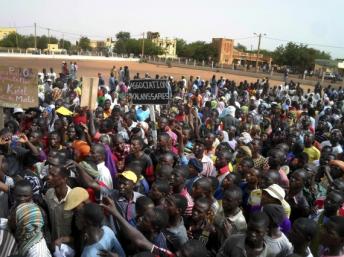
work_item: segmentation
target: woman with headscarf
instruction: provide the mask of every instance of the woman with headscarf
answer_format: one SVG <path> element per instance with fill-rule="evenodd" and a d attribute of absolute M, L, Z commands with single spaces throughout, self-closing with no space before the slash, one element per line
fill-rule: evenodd
<path fill-rule="evenodd" d="M 46 241 L 43 234 L 43 230 L 45 223 L 43 214 L 39 206 L 32 201 L 33 193 L 33 188 L 29 181 L 25 180 L 21 180 L 16 183 L 14 191 L 16 203 L 18 204 L 11 212 L 9 219 L 9 225 L 15 236 L 18 246 L 19 254 L 26 257 L 51 257 Z"/>
<path fill-rule="evenodd" d="M 219 101 L 217 105 L 217 109 L 219 113 L 220 116 L 225 108 L 225 103 L 223 101 Z"/>

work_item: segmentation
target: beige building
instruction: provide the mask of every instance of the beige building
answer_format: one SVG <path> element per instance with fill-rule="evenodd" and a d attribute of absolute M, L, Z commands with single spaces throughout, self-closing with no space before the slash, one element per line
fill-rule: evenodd
<path fill-rule="evenodd" d="M 109 49 L 108 50 L 112 52 L 115 46 L 115 42 L 116 43 L 112 38 L 107 38 L 105 42 L 105 47 Z"/>
<path fill-rule="evenodd" d="M 105 47 L 106 45 L 106 41 L 100 40 L 90 40 L 90 46 L 92 49 Z"/>
<path fill-rule="evenodd" d="M 93 49 L 98 49 L 96 48 L 103 49 L 105 48 L 112 52 L 115 45 L 115 41 L 111 38 L 106 38 L 106 40 L 90 40 L 90 47 Z"/>
<path fill-rule="evenodd" d="M 164 52 L 165 53 L 159 56 L 160 57 L 173 58 L 171 59 L 177 58 L 176 51 L 176 47 L 177 41 L 176 39 L 162 38 L 161 38 L 159 33 L 157 32 L 147 32 L 147 39 L 150 39 L 156 45 L 162 48 Z"/>
<path fill-rule="evenodd" d="M 16 33 L 16 31 L 17 33 L 16 28 L 0 28 L 0 40 L 1 40 L 7 36 L 8 35 L 12 33 Z"/>
<path fill-rule="evenodd" d="M 213 45 L 216 47 L 218 55 L 218 61 L 217 59 L 218 64 L 227 64 L 225 65 L 237 64 L 241 65 L 246 64 L 255 64 L 257 59 L 257 54 L 255 53 L 249 53 L 237 50 L 234 47 L 234 40 L 232 39 L 220 38 L 213 38 L 212 41 Z M 258 57 L 258 63 L 259 65 L 263 63 L 265 63 L 271 65 L 272 59 L 272 58 L 262 55 L 264 54 L 259 54 Z"/>
<path fill-rule="evenodd" d="M 58 46 L 58 44 L 48 44 L 46 49 L 44 49 L 44 53 L 64 53 L 67 51 L 64 49 L 60 49 Z"/>
<path fill-rule="evenodd" d="M 319 59 L 315 59 L 314 72 L 316 74 L 320 75 L 325 72 L 336 73 L 344 74 L 344 62 L 337 61 L 333 60 Z"/>

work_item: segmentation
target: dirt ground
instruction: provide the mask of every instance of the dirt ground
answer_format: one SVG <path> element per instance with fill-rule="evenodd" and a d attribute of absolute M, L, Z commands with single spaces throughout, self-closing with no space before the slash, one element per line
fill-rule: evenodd
<path fill-rule="evenodd" d="M 180 79 L 183 74 L 187 79 L 190 76 L 200 76 L 202 80 L 210 80 L 214 73 L 218 79 L 220 76 L 238 82 L 246 80 L 249 82 L 254 82 L 258 79 L 252 77 L 221 73 L 209 71 L 191 69 L 175 67 L 169 67 L 162 65 L 157 65 L 144 63 L 132 62 L 111 61 L 81 60 L 76 60 L 78 67 L 78 77 L 82 76 L 89 77 L 97 77 L 98 72 L 102 73 L 106 82 L 109 76 L 111 68 L 115 65 L 117 70 L 121 67 L 127 65 L 129 68 L 131 76 L 133 76 L 138 72 L 142 77 L 146 73 L 153 77 L 155 74 L 172 76 L 176 79 Z M 48 70 L 51 66 L 57 74 L 61 71 L 61 60 L 51 59 L 29 58 L 14 58 L 0 57 L 0 65 L 36 68 L 40 72 L 44 67 Z M 271 80 L 270 82 L 270 86 L 279 85 L 282 83 L 281 81 Z M 302 85 L 306 88 L 311 87 L 308 85 Z"/>

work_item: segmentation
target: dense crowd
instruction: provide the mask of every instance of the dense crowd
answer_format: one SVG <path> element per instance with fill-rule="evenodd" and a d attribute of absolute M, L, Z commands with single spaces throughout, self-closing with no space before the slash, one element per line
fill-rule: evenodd
<path fill-rule="evenodd" d="M 5 110 L 6 115 L 5 126 L 0 132 L 0 256 L 43 257 L 56 256 L 60 257 L 131 256 L 233 257 L 344 256 L 344 142 L 342 134 L 344 127 L 344 89 L 316 85 L 313 90 L 304 91 L 300 84 L 289 81 L 277 86 L 270 86 L 268 79 L 260 79 L 253 83 L 245 81 L 238 83 L 215 75 L 206 81 L 199 77 L 177 78 L 155 75 L 154 79 L 166 79 L 170 85 L 173 97 L 167 104 L 150 108 L 144 105 L 133 105 L 130 100 L 130 79 L 151 78 L 149 74 L 131 76 L 127 66 L 109 69 L 109 80 L 99 73 L 97 106 L 95 110 L 79 106 L 83 90 L 82 79 L 78 79 L 78 65 L 72 61 L 69 66 L 64 62 L 58 75 L 51 69 L 38 74 L 39 106 L 25 110 L 18 108 Z M 156 122 L 150 119 L 155 109 Z"/>

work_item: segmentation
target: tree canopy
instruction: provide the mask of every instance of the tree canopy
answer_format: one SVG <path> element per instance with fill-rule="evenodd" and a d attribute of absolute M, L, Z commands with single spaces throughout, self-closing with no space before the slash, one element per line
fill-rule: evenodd
<path fill-rule="evenodd" d="M 114 52 L 115 52 L 119 54 L 129 54 L 140 55 L 142 52 L 142 39 L 118 39 L 114 48 Z M 144 54 L 149 55 L 160 55 L 164 53 L 162 48 L 154 44 L 151 40 L 147 39 L 145 39 L 144 44 Z"/>
<path fill-rule="evenodd" d="M 86 37 L 81 37 L 78 43 L 78 47 L 84 51 L 91 50 L 90 41 L 90 39 Z"/>
<path fill-rule="evenodd" d="M 129 40 L 131 37 L 129 32 L 121 31 L 116 34 L 116 39 L 119 40 Z"/>
<path fill-rule="evenodd" d="M 330 54 L 313 48 L 309 48 L 307 45 L 300 44 L 300 45 L 290 42 L 285 46 L 281 45 L 276 48 L 272 55 L 273 63 L 280 65 L 287 65 L 296 68 L 299 72 L 303 72 L 306 69 L 311 69 L 314 65 L 315 59 L 331 59 Z"/>
<path fill-rule="evenodd" d="M 203 41 L 199 41 L 193 42 L 189 44 L 184 40 L 182 39 L 177 39 L 176 51 L 178 56 L 195 59 L 195 60 L 200 61 L 214 60 L 217 56 L 217 50 L 215 46 L 211 43 L 207 43 Z"/>
<path fill-rule="evenodd" d="M 24 49 L 29 48 L 33 48 L 35 45 L 35 39 L 33 35 L 23 35 L 16 33 L 11 33 L 5 37 L 1 40 L 0 41 L 0 46 L 3 47 L 20 48 Z M 71 46 L 71 42 L 67 40 L 64 40 L 64 46 L 66 47 L 62 47 L 62 43 L 61 39 L 60 41 L 55 37 L 51 36 L 50 39 L 45 35 L 41 35 L 43 36 L 37 36 L 37 48 L 43 50 L 47 48 L 49 42 L 49 40 L 51 44 L 59 44 L 59 48 L 63 48 L 68 50 Z"/>

